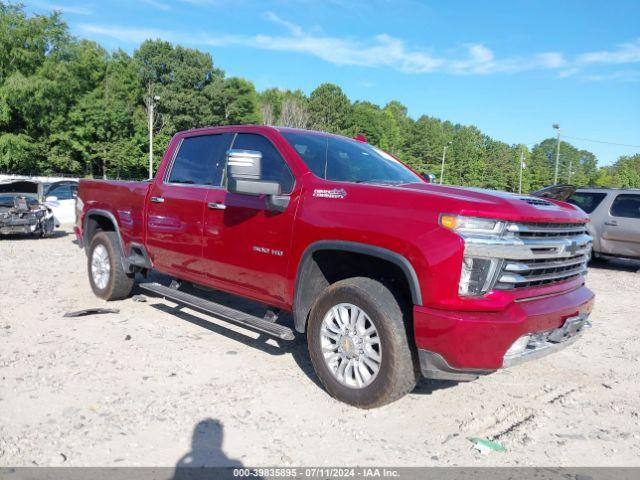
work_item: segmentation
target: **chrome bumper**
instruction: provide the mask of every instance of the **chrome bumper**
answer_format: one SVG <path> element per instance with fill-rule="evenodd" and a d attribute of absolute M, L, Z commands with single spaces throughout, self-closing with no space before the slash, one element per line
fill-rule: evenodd
<path fill-rule="evenodd" d="M 561 327 L 548 331 L 535 333 L 527 335 L 529 339 L 524 349 L 519 352 L 509 353 L 505 354 L 503 362 L 503 368 L 509 367 L 523 363 L 527 361 L 537 359 L 563 349 L 572 344 L 581 336 L 585 329 L 591 327 L 587 314 L 583 314 L 568 318 Z M 514 343 L 514 345 L 523 338 L 523 336 Z"/>

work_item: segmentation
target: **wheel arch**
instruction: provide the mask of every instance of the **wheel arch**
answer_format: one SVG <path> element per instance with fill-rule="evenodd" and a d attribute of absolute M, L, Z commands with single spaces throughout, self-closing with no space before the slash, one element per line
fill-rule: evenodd
<path fill-rule="evenodd" d="M 308 246 L 303 253 L 300 260 L 295 283 L 293 313 L 295 329 L 302 334 L 305 330 L 308 316 L 315 299 L 327 286 L 333 283 L 323 270 L 316 254 L 333 252 L 342 255 L 356 255 L 366 259 L 370 262 L 380 261 L 380 267 L 388 269 L 390 264 L 397 269 L 396 273 L 401 276 L 405 283 L 408 291 L 408 298 L 413 305 L 422 305 L 422 297 L 418 278 L 414 268 L 407 258 L 396 252 L 380 247 L 356 242 L 332 240 L 322 240 Z M 356 270 L 352 276 L 357 276 Z M 369 263 L 369 267 L 374 264 Z"/>
<path fill-rule="evenodd" d="M 133 242 L 129 242 L 128 251 L 125 251 L 125 247 L 118 223 L 115 217 L 111 212 L 101 209 L 89 209 L 84 217 L 83 242 L 89 255 L 89 247 L 91 240 L 96 233 L 100 231 L 111 231 L 115 232 L 119 244 L 119 248 L 122 258 L 123 267 L 126 271 L 130 271 L 134 269 L 149 269 L 154 268 L 144 244 Z"/>
<path fill-rule="evenodd" d="M 87 251 L 93 237 L 98 231 L 114 231 L 117 236 L 121 253 L 123 257 L 125 256 L 124 251 L 124 246 L 118 224 L 114 215 L 109 211 L 101 209 L 89 209 L 85 215 L 83 224 L 83 242 L 87 247 Z"/>

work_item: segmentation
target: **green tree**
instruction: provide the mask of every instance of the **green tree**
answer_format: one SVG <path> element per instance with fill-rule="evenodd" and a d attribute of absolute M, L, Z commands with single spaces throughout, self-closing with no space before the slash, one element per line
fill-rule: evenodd
<path fill-rule="evenodd" d="M 210 109 L 209 119 L 211 125 L 257 124 L 260 123 L 260 116 L 258 110 L 258 97 L 252 83 L 244 79 L 236 77 L 220 79 L 213 83 L 206 89 L 205 93 Z"/>
<path fill-rule="evenodd" d="M 340 87 L 334 84 L 328 83 L 324 83 L 319 86 L 310 94 L 308 106 L 313 128 L 334 133 L 343 133 L 347 131 L 349 124 L 351 105 L 349 100 Z"/>
<path fill-rule="evenodd" d="M 48 56 L 60 50 L 70 42 L 66 24 L 62 21 L 59 13 L 53 13 L 49 15 L 35 15 L 27 18 L 23 5 L 0 2 L 0 84 L 10 75 L 17 72 L 27 76 L 33 74 L 43 63 Z"/>

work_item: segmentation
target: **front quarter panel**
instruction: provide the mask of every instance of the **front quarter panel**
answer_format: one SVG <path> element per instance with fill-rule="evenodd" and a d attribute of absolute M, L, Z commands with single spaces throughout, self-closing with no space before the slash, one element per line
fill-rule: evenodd
<path fill-rule="evenodd" d="M 439 294 L 440 289 L 450 289 L 452 284 L 457 284 L 459 272 L 444 268 L 444 264 L 461 259 L 462 245 L 460 238 L 439 227 L 436 205 L 430 207 L 426 201 L 416 201 L 414 193 L 400 191 L 391 187 L 325 181 L 308 172 L 303 178 L 304 185 L 301 202 L 294 227 L 289 274 L 291 296 L 293 292 L 297 269 L 305 249 L 313 243 L 321 240 L 354 242 L 383 248 L 399 254 L 408 260 L 418 276 L 423 303 L 428 303 Z M 431 282 L 433 269 L 444 272 L 436 284 Z"/>

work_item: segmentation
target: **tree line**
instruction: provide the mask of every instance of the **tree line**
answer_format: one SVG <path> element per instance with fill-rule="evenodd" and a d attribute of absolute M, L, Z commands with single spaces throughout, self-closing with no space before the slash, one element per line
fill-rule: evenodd
<path fill-rule="evenodd" d="M 439 174 L 444 145 L 448 145 L 444 183 L 518 191 L 520 158 L 527 165 L 523 172 L 522 191 L 527 192 L 553 183 L 557 140 L 548 138 L 533 146 L 511 145 L 492 138 L 473 126 L 456 124 L 425 115 L 415 119 L 408 116 L 406 107 L 396 100 L 382 107 L 366 101 L 351 101 L 337 85 L 327 83 L 320 85 L 308 95 L 299 90 L 292 91 L 273 88 L 260 92 L 246 79 L 226 76 L 208 53 L 159 40 L 146 40 L 130 55 L 120 49 L 110 53 L 95 42 L 73 37 L 59 13 L 29 16 L 21 5 L 0 2 L 0 171 L 21 174 L 56 174 L 131 179 L 146 178 L 148 158 L 148 110 L 154 97 L 154 160 L 158 163 L 171 136 L 178 131 L 203 126 L 260 123 L 322 130 L 349 136 L 364 135 L 368 141 L 393 154 L 420 172 Z M 599 168 L 594 154 L 561 141 L 559 180 L 579 185 L 640 187 L 640 155 L 620 157 L 614 165 Z"/>

